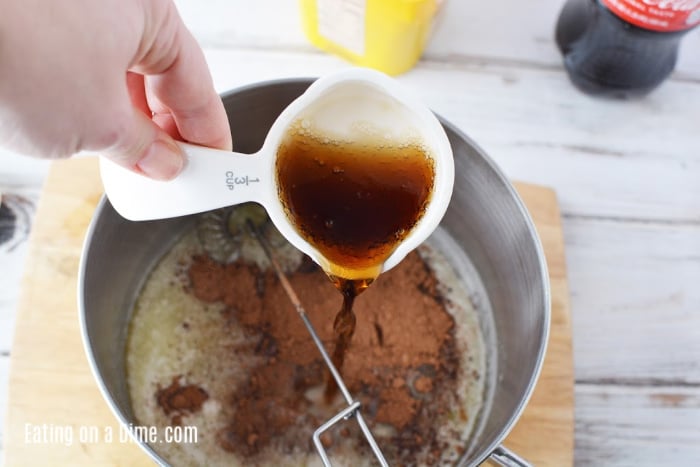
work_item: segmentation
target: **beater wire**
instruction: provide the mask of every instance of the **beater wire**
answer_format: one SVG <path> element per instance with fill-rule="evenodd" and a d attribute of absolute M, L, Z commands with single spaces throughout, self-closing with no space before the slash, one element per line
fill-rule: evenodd
<path fill-rule="evenodd" d="M 251 233 L 260 245 L 274 269 L 282 286 L 305 325 L 345 400 L 349 405 L 315 430 L 313 437 L 313 443 L 325 467 L 333 467 L 322 443 L 321 436 L 324 432 L 339 422 L 354 417 L 381 466 L 388 467 L 389 465 L 364 419 L 360 410 L 362 403 L 353 399 L 337 369 L 325 349 L 297 295 L 275 257 L 269 244 L 251 220 L 247 219 L 247 226 Z"/>

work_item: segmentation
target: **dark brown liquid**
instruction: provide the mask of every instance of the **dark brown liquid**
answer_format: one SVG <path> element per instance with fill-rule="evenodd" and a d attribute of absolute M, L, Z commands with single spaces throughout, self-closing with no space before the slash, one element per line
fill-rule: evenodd
<path fill-rule="evenodd" d="M 343 305 L 334 322 L 336 341 L 332 359 L 336 367 L 340 371 L 355 328 L 356 319 L 352 307 L 356 296 L 369 286 L 379 272 L 381 266 L 423 215 L 433 189 L 434 171 L 432 160 L 420 146 L 393 147 L 376 144 L 344 143 L 330 141 L 293 130 L 288 133 L 277 154 L 276 170 L 280 197 L 287 212 L 300 234 L 330 262 L 329 277 L 343 295 Z M 337 387 L 333 379 L 329 377 L 325 395 L 329 402 L 337 392 Z"/>
<path fill-rule="evenodd" d="M 370 144 L 325 142 L 319 138 L 304 135 L 299 132 L 291 132 L 278 150 L 276 167 L 280 197 L 294 225 L 304 238 L 332 264 L 348 269 L 359 270 L 381 265 L 408 234 L 423 214 L 432 192 L 434 177 L 433 161 L 420 146 L 393 147 Z"/>
<path fill-rule="evenodd" d="M 356 317 L 353 311 L 353 306 L 355 298 L 371 284 L 372 280 L 348 280 L 335 277 L 330 277 L 333 283 L 343 295 L 343 303 L 341 309 L 336 316 L 334 322 L 335 346 L 331 358 L 336 368 L 341 371 L 343 364 L 345 355 L 354 334 L 356 323 Z M 333 376 L 329 374 L 327 380 L 325 394 L 325 398 L 327 402 L 331 401 L 337 392 L 338 388 Z"/>

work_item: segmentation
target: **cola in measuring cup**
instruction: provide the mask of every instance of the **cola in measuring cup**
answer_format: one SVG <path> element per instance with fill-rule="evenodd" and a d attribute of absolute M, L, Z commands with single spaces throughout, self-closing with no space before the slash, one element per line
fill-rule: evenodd
<path fill-rule="evenodd" d="M 571 80 L 578 88 L 589 94 L 619 97 L 630 97 L 644 95 L 662 83 L 674 69 L 680 41 L 685 34 L 700 23 L 700 0 L 568 0 L 562 9 L 556 28 L 556 41 L 564 58 L 564 64 Z"/>

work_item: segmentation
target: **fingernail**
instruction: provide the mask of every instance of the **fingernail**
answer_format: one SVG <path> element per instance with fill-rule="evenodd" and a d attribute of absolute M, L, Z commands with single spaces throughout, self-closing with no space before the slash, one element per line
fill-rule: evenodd
<path fill-rule="evenodd" d="M 157 140 L 152 143 L 145 156 L 137 163 L 137 167 L 148 177 L 158 180 L 170 180 L 176 177 L 182 170 L 185 162 L 183 154 L 176 145 L 159 140 Z"/>

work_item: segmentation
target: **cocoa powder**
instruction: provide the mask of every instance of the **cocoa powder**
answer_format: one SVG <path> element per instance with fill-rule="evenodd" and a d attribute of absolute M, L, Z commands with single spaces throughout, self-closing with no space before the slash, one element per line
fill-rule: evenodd
<path fill-rule="evenodd" d="M 209 397 L 205 390 L 195 385 L 186 385 L 182 386 L 180 383 L 181 376 L 175 376 L 169 386 L 163 388 L 159 385 L 155 395 L 156 401 L 166 415 L 173 415 L 170 422 L 174 425 L 180 425 L 182 416 L 187 414 L 196 412 L 200 410 L 203 404 Z"/>
<path fill-rule="evenodd" d="M 446 412 L 443 396 L 455 391 L 459 361 L 453 333 L 454 323 L 438 290 L 436 279 L 424 261 L 414 251 L 399 265 L 381 276 L 354 302 L 358 325 L 344 361 L 343 378 L 351 393 L 362 402 L 362 411 L 371 426 L 382 424 L 391 426 L 394 433 L 383 447 L 399 464 L 410 461 L 413 452 L 426 446 L 434 451 L 442 449 L 435 441 L 436 420 Z M 313 449 L 310 443 L 312 431 L 345 404 L 339 397 L 328 406 L 307 396 L 309 391 L 324 384 L 325 367 L 311 338 L 274 273 L 243 263 L 220 264 L 206 256 L 195 256 L 189 270 L 189 291 L 204 302 L 223 302 L 222 325 L 242 327 L 256 344 L 232 349 L 231 358 L 243 355 L 255 355 L 260 363 L 250 368 L 248 378 L 242 385 L 238 382 L 226 402 L 233 408 L 230 423 L 217 435 L 221 448 L 252 458 L 271 443 L 284 452 L 303 446 Z M 319 336 L 330 353 L 333 345 L 333 321 L 343 299 L 323 272 L 308 259 L 289 278 Z M 332 448 L 334 436 L 361 436 L 352 423 L 330 432 L 323 442 Z M 358 449 L 364 449 L 364 443 L 358 441 Z"/>

